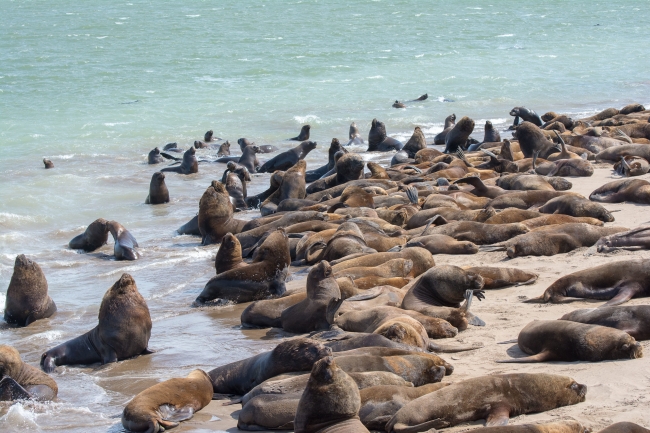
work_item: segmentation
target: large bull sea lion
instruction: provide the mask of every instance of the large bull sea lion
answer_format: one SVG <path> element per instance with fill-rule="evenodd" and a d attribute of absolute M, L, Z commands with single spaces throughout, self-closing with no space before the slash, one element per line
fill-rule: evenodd
<path fill-rule="evenodd" d="M 21 254 L 16 257 L 13 273 L 7 290 L 4 311 L 4 319 L 8 324 L 20 326 L 27 326 L 37 320 L 50 317 L 57 311 L 56 305 L 48 294 L 48 284 L 44 274 L 38 264 Z"/>

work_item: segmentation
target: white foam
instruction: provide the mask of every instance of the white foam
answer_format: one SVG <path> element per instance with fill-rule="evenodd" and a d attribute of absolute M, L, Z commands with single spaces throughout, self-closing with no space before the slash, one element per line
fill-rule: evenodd
<path fill-rule="evenodd" d="M 68 154 L 64 155 L 56 155 L 49 158 L 51 159 L 70 159 L 74 157 L 76 155 L 74 154 Z"/>
<path fill-rule="evenodd" d="M 3 315 L 4 313 L 4 308 L 6 301 L 6 294 L 2 293 L 0 293 L 0 315 Z"/>
<path fill-rule="evenodd" d="M 4 212 L 0 213 L 0 224 L 8 223 L 9 222 L 26 221 L 33 222 L 37 220 L 34 217 L 25 215 L 21 215 L 10 213 L 9 213 Z"/>
<path fill-rule="evenodd" d="M 112 127 L 118 125 L 127 125 L 131 123 L 132 122 L 115 122 L 113 123 L 104 123 L 104 126 L 107 126 Z"/>
<path fill-rule="evenodd" d="M 504 34 L 496 36 L 498 38 L 508 37 L 512 37 L 515 35 L 513 34 Z"/>
<path fill-rule="evenodd" d="M 109 36 L 99 36 L 101 37 L 97 37 L 95 38 L 102 40 L 100 39 L 104 39 L 108 37 Z"/>
<path fill-rule="evenodd" d="M 28 337 L 27 336 L 27 340 L 46 340 L 49 342 L 54 341 L 60 339 L 63 335 L 64 334 L 60 331 L 50 330 L 51 331 L 47 331 L 40 333 L 35 334 Z"/>
<path fill-rule="evenodd" d="M 7 428 L 16 427 L 20 427 L 24 429 L 33 429 L 39 427 L 36 421 L 36 416 L 34 412 L 25 409 L 21 403 L 16 403 L 10 407 L 8 411 L 4 416 L 0 418 L 0 425 L 5 424 Z"/>
<path fill-rule="evenodd" d="M 416 55 L 415 58 L 420 58 L 424 56 L 424 54 L 419 54 L 421 55 Z"/>
<path fill-rule="evenodd" d="M 375 75 L 377 76 L 365 77 L 368 79 L 383 79 L 384 77 L 380 75 Z"/>
<path fill-rule="evenodd" d="M 301 124 L 312 122 L 313 123 L 317 123 L 321 120 L 320 119 L 319 117 L 315 115 L 309 114 L 310 115 L 302 116 L 294 116 L 293 119 L 297 122 Z"/>
<path fill-rule="evenodd" d="M 190 18 L 194 18 L 202 16 L 199 14 L 197 15 L 186 15 L 186 17 Z"/>

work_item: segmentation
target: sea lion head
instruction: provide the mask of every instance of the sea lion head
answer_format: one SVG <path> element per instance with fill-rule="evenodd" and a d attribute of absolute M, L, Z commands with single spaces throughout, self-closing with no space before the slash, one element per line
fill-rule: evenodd
<path fill-rule="evenodd" d="M 488 120 L 487 122 L 486 120 L 485 126 L 485 130 L 490 130 L 494 129 L 492 122 Z"/>
<path fill-rule="evenodd" d="M 332 350 L 319 341 L 306 338 L 295 338 L 279 344 L 272 352 L 272 356 L 278 362 L 291 363 L 296 369 L 292 371 L 310 371 L 317 360 L 332 356 Z"/>
<path fill-rule="evenodd" d="M 311 371 L 311 375 L 310 380 L 314 379 L 313 380 L 320 384 L 329 384 L 334 382 L 334 378 L 337 373 L 342 371 L 336 364 L 333 356 L 328 356 L 321 359 L 314 364 Z"/>
<path fill-rule="evenodd" d="M 213 130 L 210 130 L 206 132 L 204 136 L 204 141 L 206 142 L 210 142 L 212 140 L 213 134 Z"/>
<path fill-rule="evenodd" d="M 261 153 L 261 150 L 259 146 L 253 145 L 251 146 L 250 146 L 255 154 Z"/>
<path fill-rule="evenodd" d="M 558 115 L 558 114 L 554 112 L 551 111 L 546 113 L 541 116 L 542 121 L 547 122 L 559 116 Z"/>
<path fill-rule="evenodd" d="M 136 284 L 134 280 L 130 274 L 124 273 L 121 277 L 108 291 L 105 296 L 105 299 L 107 296 L 122 295 L 127 294 L 133 292 L 137 292 Z"/>
<path fill-rule="evenodd" d="M 472 132 L 474 128 L 475 124 L 474 120 L 473 120 L 467 116 L 465 116 L 458 122 L 457 122 L 455 127 L 457 127 L 466 132 L 468 131 Z"/>
<path fill-rule="evenodd" d="M 572 403 L 584 402 L 586 398 L 587 386 L 582 384 L 577 383 L 575 380 L 569 379 L 570 381 L 567 387 L 571 400 L 575 400 Z"/>
<path fill-rule="evenodd" d="M 514 107 L 510 112 L 509 114 L 512 116 L 520 116 L 520 114 L 522 110 L 524 107 Z"/>
<path fill-rule="evenodd" d="M 363 159 L 360 155 L 353 153 L 348 153 L 341 156 L 336 163 L 337 177 L 341 176 L 347 180 L 356 180 L 360 178 L 363 173 L 364 166 L 365 164 Z"/>
<path fill-rule="evenodd" d="M 33 271 L 37 270 L 37 264 L 33 261 L 25 256 L 24 254 L 21 254 L 16 257 L 15 262 L 14 273 L 18 272 L 24 275 L 24 273 Z"/>
<path fill-rule="evenodd" d="M 194 156 L 196 153 L 196 149 L 194 147 L 190 147 L 186 152 L 185 155 Z"/>
<path fill-rule="evenodd" d="M 164 182 L 165 177 L 164 173 L 159 172 L 155 172 L 153 175 L 153 179 L 156 183 L 161 184 L 165 183 Z"/>
<path fill-rule="evenodd" d="M 329 151 L 329 155 L 333 156 L 336 152 L 344 150 L 341 145 L 338 139 L 337 138 L 333 138 L 330 145 Z"/>
<path fill-rule="evenodd" d="M 232 171 L 233 171 L 237 168 L 237 164 L 233 161 L 229 161 L 227 164 L 227 170 Z"/>
<path fill-rule="evenodd" d="M 199 149 L 205 147 L 203 142 L 196 140 L 195 140 L 193 144 L 193 146 L 195 149 Z"/>
<path fill-rule="evenodd" d="M 20 370 L 23 363 L 20 357 L 19 353 L 14 347 L 6 345 L 0 345 L 0 380 L 6 376 L 11 377 L 15 376 Z"/>
<path fill-rule="evenodd" d="M 634 338 L 627 334 L 626 335 L 622 335 L 616 343 L 616 347 L 614 350 L 615 354 L 611 359 L 625 359 L 623 358 L 635 359 L 643 357 L 643 350 L 641 345 Z"/>
<path fill-rule="evenodd" d="M 325 260 L 321 260 L 316 266 L 312 267 L 307 277 L 311 279 L 321 280 L 330 277 L 333 273 L 332 268 L 329 262 Z"/>
<path fill-rule="evenodd" d="M 228 232 L 223 238 L 221 243 L 220 250 L 228 251 L 230 256 L 241 257 L 242 253 L 241 245 L 239 241 L 232 233 Z"/>
<path fill-rule="evenodd" d="M 359 131 L 355 122 L 352 122 L 349 129 L 349 139 L 352 139 L 360 135 Z"/>
<path fill-rule="evenodd" d="M 370 145 L 373 146 L 377 145 L 383 141 L 387 136 L 385 127 L 384 123 L 381 122 L 376 119 L 373 119 L 371 128 L 369 132 L 368 139 Z"/>
<path fill-rule="evenodd" d="M 317 146 L 317 142 L 311 141 L 305 141 L 301 143 L 301 147 L 302 146 L 304 152 L 308 152 L 315 149 Z"/>
<path fill-rule="evenodd" d="M 214 180 L 211 182 L 211 186 L 217 193 L 222 194 L 228 195 L 227 189 L 223 183 L 219 181 Z"/>

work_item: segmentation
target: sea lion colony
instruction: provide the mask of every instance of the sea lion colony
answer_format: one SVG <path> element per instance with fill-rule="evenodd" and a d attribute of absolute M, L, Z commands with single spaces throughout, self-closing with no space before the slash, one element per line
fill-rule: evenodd
<path fill-rule="evenodd" d="M 566 376 L 547 374 L 542 367 L 534 374 L 499 374 L 452 382 L 444 379 L 454 372 L 454 366 L 437 354 L 483 349 L 478 345 L 443 342 L 475 326 L 490 326 L 472 312 L 471 304 L 491 295 L 493 289 L 536 282 L 537 274 L 511 267 L 465 267 L 435 264 L 435 254 L 475 254 L 481 251 L 509 257 L 556 255 L 589 246 L 602 253 L 618 249 L 649 249 L 647 226 L 632 228 L 609 225 L 616 218 L 597 202 L 630 202 L 650 205 L 650 183 L 640 180 L 619 180 L 603 185 L 586 198 L 572 191 L 569 176 L 592 176 L 592 161 L 607 162 L 623 177 L 645 174 L 650 166 L 650 110 L 634 103 L 619 110 L 611 108 L 579 121 L 550 111 L 542 116 L 525 107 L 513 107 L 513 138 L 503 140 L 489 121 L 483 142 L 469 138 L 476 123 L 468 117 L 447 116 L 444 129 L 434 140 L 444 151 L 430 147 L 418 126 L 406 145 L 387 135 L 385 124 L 374 118 L 368 137 L 368 151 L 396 151 L 389 166 L 367 162 L 333 138 L 328 160 L 321 168 L 308 170 L 304 157 L 316 147 L 307 124 L 294 139 L 302 143 L 262 164 L 255 155 L 278 150 L 273 146 L 258 146 L 240 137 L 242 156 L 231 156 L 229 143 L 205 145 L 219 140 L 210 130 L 178 159 L 168 152 L 182 152 L 174 142 L 148 153 L 148 164 L 159 164 L 166 158 L 181 162 L 153 174 L 146 204 L 170 202 L 164 173 L 196 174 L 200 162 L 226 163 L 222 181 L 212 181 L 198 203 L 198 214 L 177 231 L 201 237 L 201 244 L 220 243 L 213 276 L 193 304 L 199 306 L 251 302 L 240 317 L 243 326 L 277 327 L 301 335 L 280 342 L 274 350 L 207 371 L 194 370 L 185 378 L 172 379 L 142 391 L 123 409 L 122 424 L 129 430 L 155 432 L 176 426 L 215 398 L 243 404 L 238 427 L 243 430 L 293 429 L 297 432 L 425 431 L 485 419 L 487 430 L 582 433 L 587 429 L 575 421 L 507 426 L 509 417 L 585 402 L 588 387 Z M 643 354 L 638 340 L 650 339 L 650 305 L 620 306 L 631 298 L 650 296 L 649 260 L 626 260 L 563 275 L 530 303 L 563 303 L 578 299 L 608 301 L 595 310 L 577 310 L 553 321 L 532 321 L 513 340 L 527 356 L 512 357 L 501 362 L 595 361 L 640 358 Z M 147 354 L 152 325 L 147 306 L 130 274 L 124 274 L 106 293 L 101 304 L 97 326 L 81 336 L 43 352 L 40 367 L 50 374 L 60 365 L 107 363 Z M 42 271 L 35 262 L 18 255 L 6 299 L 5 322 L 23 327 L 57 312 Z M 58 391 L 54 378 L 23 362 L 15 349 L 0 345 L 0 400 L 55 399 Z M 99 218 L 68 244 L 70 248 L 91 252 L 105 244 L 112 233 L 115 259 L 137 260 L 138 241 L 120 223 Z M 253 197 L 246 194 L 251 174 L 269 172 L 269 188 Z M 285 283 L 291 273 L 307 274 L 303 290 L 287 291 Z M 648 431 L 632 423 L 616 423 L 605 430 L 615 432 Z M 218 149 L 219 160 L 196 160 L 196 149 Z M 260 218 L 238 220 L 236 210 L 260 208 Z M 355 124 L 351 125 L 348 145 L 364 143 Z"/>

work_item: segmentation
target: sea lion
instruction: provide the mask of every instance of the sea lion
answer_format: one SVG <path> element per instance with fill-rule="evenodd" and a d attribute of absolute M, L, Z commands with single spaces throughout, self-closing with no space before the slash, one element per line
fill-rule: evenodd
<path fill-rule="evenodd" d="M 335 165 L 336 169 L 336 173 L 324 178 L 318 180 L 310 184 L 306 189 L 306 193 L 310 195 L 319 192 L 325 191 L 334 187 L 342 185 L 350 181 L 362 179 L 363 171 L 365 163 L 360 155 L 353 153 L 348 153 L 343 155 L 337 160 Z M 313 198 L 306 197 L 310 199 L 320 200 L 320 198 Z"/>
<path fill-rule="evenodd" d="M 336 357 L 336 361 L 343 370 L 347 372 L 380 371 L 387 371 L 395 374 L 410 382 L 415 386 L 421 386 L 426 384 L 439 382 L 443 379 L 445 375 L 450 375 L 454 372 L 454 367 L 438 356 L 431 353 L 415 352 L 409 352 L 408 354 L 380 356 L 376 355 L 357 355 Z"/>
<path fill-rule="evenodd" d="M 278 147 L 271 145 L 257 145 L 260 150 L 259 154 L 260 153 L 270 153 L 278 151 Z M 246 147 L 251 146 L 256 144 L 251 142 L 248 139 L 244 138 L 239 138 L 237 142 L 240 146 L 241 151 L 243 152 Z"/>
<path fill-rule="evenodd" d="M 468 176 L 457 180 L 453 182 L 456 184 L 467 184 L 471 185 L 474 189 L 467 191 L 478 197 L 485 197 L 493 199 L 501 195 L 509 193 L 509 191 L 497 186 L 489 186 L 485 185 L 481 179 L 477 176 Z"/>
<path fill-rule="evenodd" d="M 289 140 L 296 141 L 304 141 L 309 140 L 310 134 L 310 129 L 311 127 L 308 123 L 307 125 L 303 125 L 300 132 L 298 136 L 289 139 Z"/>
<path fill-rule="evenodd" d="M 312 141 L 304 141 L 294 148 L 279 154 L 269 160 L 258 169 L 258 173 L 270 173 L 279 170 L 285 171 L 295 165 L 299 160 L 303 160 L 307 155 L 311 151 L 317 147 L 317 143 Z"/>
<path fill-rule="evenodd" d="M 473 221 L 454 221 L 440 226 L 430 227 L 421 233 L 422 236 L 440 234 L 452 237 L 459 241 L 468 241 L 478 245 L 483 245 L 506 241 L 515 237 L 529 232 L 529 228 L 520 223 L 498 224 L 489 224 Z"/>
<path fill-rule="evenodd" d="M 232 233 L 228 233 L 223 237 L 215 258 L 215 268 L 217 274 L 233 269 L 247 266 L 247 263 L 243 262 L 241 245 L 237 238 Z"/>
<path fill-rule="evenodd" d="M 364 254 L 370 254 L 378 252 L 375 249 L 368 247 L 362 232 L 356 224 L 351 222 L 345 222 L 339 226 L 336 232 L 322 248 L 319 254 L 315 254 L 309 259 L 310 264 L 323 260 L 331 261 L 336 260 L 343 259 L 347 257 L 352 258 Z M 314 247 L 311 252 L 315 251 Z"/>
<path fill-rule="evenodd" d="M 596 246 L 598 253 L 605 253 L 613 251 L 619 248 L 629 250 L 650 249 L 650 227 L 647 225 L 642 225 L 634 229 L 603 237 L 597 241 Z"/>
<path fill-rule="evenodd" d="M 247 198 L 247 189 L 246 184 L 252 180 L 249 172 L 247 168 L 233 161 L 229 161 L 226 166 L 221 182 L 226 184 L 227 180 L 228 173 L 232 173 L 236 175 L 239 179 L 241 183 L 241 193 L 246 200 Z"/>
<path fill-rule="evenodd" d="M 502 195 L 497 197 L 488 203 L 493 209 L 504 209 L 509 208 L 528 209 L 534 206 L 542 206 L 547 202 L 552 199 L 560 196 L 569 194 L 576 195 L 575 193 L 569 193 L 561 191 L 537 190 L 524 190 Z"/>
<path fill-rule="evenodd" d="M 483 143 L 496 143 L 501 142 L 501 137 L 499 131 L 493 126 L 492 122 L 488 120 L 485 124 Z"/>
<path fill-rule="evenodd" d="M 586 177 L 593 176 L 594 170 L 593 165 L 588 160 L 580 159 L 562 159 L 556 162 L 548 162 L 541 167 L 536 167 L 536 156 L 533 157 L 533 170 L 538 174 L 548 176 Z"/>
<path fill-rule="evenodd" d="M 217 156 L 219 157 L 226 156 L 230 156 L 230 145 L 229 141 L 226 141 L 220 145 L 217 152 Z"/>
<path fill-rule="evenodd" d="M 405 145 L 400 151 L 406 153 L 408 158 L 415 158 L 416 153 L 421 150 L 427 148 L 426 141 L 424 134 L 419 126 L 416 126 L 412 135 Z"/>
<path fill-rule="evenodd" d="M 530 356 L 499 361 L 503 363 L 537 362 L 556 361 L 587 361 L 594 362 L 606 360 L 625 359 L 634 359 L 642 357 L 642 347 L 635 339 L 625 332 L 613 328 L 597 325 L 586 324 L 563 320 L 535 320 L 524 327 L 520 332 L 517 340 L 519 348 Z"/>
<path fill-rule="evenodd" d="M 634 423 L 628 422 L 620 422 L 611 425 L 600 431 L 597 433 L 646 433 L 650 432 L 650 430 L 642 427 Z"/>
<path fill-rule="evenodd" d="M 304 199 L 306 195 L 305 181 L 306 171 L 306 161 L 300 160 L 285 172 L 279 186 L 276 191 L 271 194 L 262 204 L 260 208 L 261 214 L 265 216 L 275 212 L 278 206 L 283 200 L 292 199 Z"/>
<path fill-rule="evenodd" d="M 532 158 L 534 154 L 538 154 L 538 157 L 546 159 L 551 154 L 558 152 L 556 144 L 546 138 L 546 137 L 540 128 L 534 124 L 529 122 L 524 122 L 517 127 L 516 134 L 519 141 L 519 146 L 523 154 L 527 158 Z"/>
<path fill-rule="evenodd" d="M 54 168 L 54 165 L 52 161 L 46 158 L 43 159 L 44 167 L 45 169 L 49 169 Z"/>
<path fill-rule="evenodd" d="M 507 190 L 517 190 L 521 191 L 536 190 L 555 191 L 555 189 L 544 176 L 539 176 L 534 174 L 522 173 L 511 174 L 503 175 L 496 180 L 496 185 Z"/>
<path fill-rule="evenodd" d="M 57 396 L 58 391 L 58 387 L 55 381 L 48 375 L 38 369 L 23 362 L 18 351 L 13 347 L 6 345 L 0 345 L 0 401 L 9 401 L 27 399 L 31 399 L 43 401 L 52 400 Z"/>
<path fill-rule="evenodd" d="M 251 145 L 246 147 L 242 152 L 241 156 L 237 162 L 241 165 L 245 167 L 251 173 L 257 173 L 258 168 L 260 167 L 260 163 L 257 158 L 256 154 L 261 153 L 261 148 L 255 145 Z"/>
<path fill-rule="evenodd" d="M 147 304 L 138 290 L 134 280 L 129 274 L 124 273 L 121 277 L 105 294 L 100 305 L 98 317 L 99 322 L 96 327 L 82 335 L 57 346 L 42 354 L 40 364 L 44 371 L 50 373 L 59 365 L 90 364 L 99 362 L 103 364 L 122 360 L 143 354 L 151 354 L 147 347 L 151 332 L 152 324 Z"/>
<path fill-rule="evenodd" d="M 539 208 L 539 212 L 547 214 L 563 214 L 578 217 L 589 217 L 598 219 L 604 222 L 613 222 L 614 218 L 612 214 L 601 205 L 576 195 L 563 195 L 549 200 L 543 206 Z"/>
<path fill-rule="evenodd" d="M 182 161 L 180 165 L 175 167 L 166 167 L 159 171 L 164 172 L 174 172 L 187 175 L 199 172 L 198 171 L 198 162 L 195 155 L 196 151 L 194 147 L 191 147 L 184 153 Z"/>
<path fill-rule="evenodd" d="M 307 298 L 293 306 L 288 308 L 281 313 L 281 321 L 282 327 L 286 332 L 303 333 L 329 329 L 329 324 L 326 317 L 326 311 L 330 301 L 333 299 L 341 299 L 341 293 L 337 283 L 333 275 L 331 266 L 327 261 L 323 260 L 317 265 L 311 268 L 307 278 L 306 284 Z"/>
<path fill-rule="evenodd" d="M 256 386 L 268 379 L 284 373 L 303 371 L 309 371 L 315 362 L 332 354 L 331 349 L 325 346 L 320 342 L 305 338 L 294 338 L 280 343 L 273 350 L 259 354 L 249 358 L 218 367 L 208 372 L 212 382 L 214 393 L 244 395 L 250 391 Z"/>
<path fill-rule="evenodd" d="M 282 328 L 281 316 L 283 311 L 306 299 L 307 295 L 305 291 L 299 291 L 294 293 L 290 293 L 286 292 L 278 298 L 258 300 L 253 302 L 245 308 L 241 315 L 240 319 L 242 327 L 249 328 L 270 328 L 268 327 Z"/>
<path fill-rule="evenodd" d="M 133 235 L 119 223 L 115 221 L 110 221 L 106 223 L 107 230 L 113 235 L 114 243 L 114 255 L 116 260 L 137 260 L 141 255 L 134 249 L 140 246 L 139 245 Z"/>
<path fill-rule="evenodd" d="M 527 424 L 489 427 L 485 427 L 476 429 L 477 433 L 590 433 L 590 430 L 582 426 L 579 422 L 570 420 L 541 424 Z"/>
<path fill-rule="evenodd" d="M 352 378 L 336 364 L 340 361 L 328 356 L 315 363 L 305 390 L 300 399 L 294 422 L 294 433 L 334 433 L 338 432 L 363 433 L 368 431 L 359 420 L 358 415 L 361 403 L 358 387 Z"/>
<path fill-rule="evenodd" d="M 157 172 L 153 174 L 150 184 L 149 193 L 145 201 L 145 204 L 161 204 L 169 202 L 169 192 L 165 183 L 165 176 L 162 172 Z"/>
<path fill-rule="evenodd" d="M 201 233 L 199 229 L 198 222 L 198 214 L 185 224 L 180 227 L 176 230 L 179 234 L 183 235 L 184 234 L 196 236 L 201 236 Z"/>
<path fill-rule="evenodd" d="M 424 273 L 420 279 L 410 288 L 404 298 L 402 307 L 418 311 L 419 308 L 413 308 L 409 305 L 419 307 L 420 303 L 425 300 L 427 305 L 452 307 L 457 308 L 461 307 L 461 302 L 466 299 L 466 293 L 469 289 L 479 300 L 484 298 L 484 293 L 483 289 L 484 283 L 483 279 L 479 274 L 465 270 L 457 266 L 445 265 L 438 265 Z"/>
<path fill-rule="evenodd" d="M 640 157 L 632 156 L 626 156 L 621 158 L 621 160 L 615 164 L 613 168 L 615 172 L 621 175 L 628 177 L 638 176 L 646 174 L 650 169 L 650 163 L 645 159 Z"/>
<path fill-rule="evenodd" d="M 48 294 L 48 286 L 46 278 L 38 264 L 22 254 L 16 257 L 13 273 L 6 294 L 6 301 L 4 309 L 4 320 L 9 324 L 24 327 L 37 320 L 47 318 L 53 315 L 57 309 L 56 305 Z"/>
<path fill-rule="evenodd" d="M 404 146 L 401 142 L 391 137 L 388 137 L 386 131 L 384 123 L 379 121 L 375 118 L 372 123 L 368 138 L 368 152 L 374 151 L 378 151 L 382 152 L 394 150 L 399 151 Z"/>
<path fill-rule="evenodd" d="M 360 145 L 365 143 L 364 139 L 363 139 L 355 122 L 352 122 L 349 128 L 348 139 L 350 140 L 344 145 L 346 146 L 353 145 Z"/>
<path fill-rule="evenodd" d="M 178 144 L 175 142 L 171 143 L 167 143 L 163 148 L 163 150 L 167 151 L 176 152 L 183 152 L 183 149 L 178 147 Z"/>
<path fill-rule="evenodd" d="M 406 108 L 406 105 L 404 103 L 400 102 L 397 100 L 395 100 L 395 101 L 392 105 L 393 108 Z"/>
<path fill-rule="evenodd" d="M 463 116 L 445 136 L 445 148 L 444 153 L 449 154 L 454 153 L 459 149 L 465 149 L 469 137 L 473 131 L 475 124 L 473 120 L 466 116 Z"/>
<path fill-rule="evenodd" d="M 212 401 L 213 392 L 210 378 L 203 370 L 197 369 L 189 373 L 186 378 L 173 378 L 146 389 L 135 396 L 126 406 L 123 411 L 121 420 L 125 429 L 135 432 L 160 432 L 178 426 L 180 421 L 184 421 L 192 418 L 194 413 L 208 405 Z"/>
<path fill-rule="evenodd" d="M 245 183 L 241 181 L 238 175 L 230 171 L 226 171 L 222 179 L 222 182 L 225 186 L 226 190 L 231 198 L 231 203 L 236 209 L 245 210 L 249 208 L 249 207 L 246 201 Z"/>
<path fill-rule="evenodd" d="M 640 179 L 623 179 L 610 182 L 603 185 L 595 190 L 590 194 L 589 199 L 593 201 L 608 203 L 612 203 L 629 202 L 643 204 L 650 204 L 650 182 Z"/>
<path fill-rule="evenodd" d="M 650 144 L 622 144 L 618 146 L 613 146 L 605 149 L 596 154 L 595 158 L 596 162 L 607 162 L 614 163 L 618 161 L 623 157 L 628 156 L 635 156 L 643 158 L 650 161 Z"/>
<path fill-rule="evenodd" d="M 87 252 L 91 252 L 94 251 L 107 243 L 108 235 L 107 222 L 104 218 L 99 218 L 89 225 L 83 233 L 73 238 L 68 245 L 70 249 L 82 249 Z"/>
<path fill-rule="evenodd" d="M 518 128 L 520 118 L 524 121 L 530 122 L 535 125 L 539 127 L 543 126 L 543 122 L 539 115 L 533 110 L 522 107 L 515 107 L 510 111 L 510 115 L 515 117 L 513 124 L 511 129 Z"/>
<path fill-rule="evenodd" d="M 518 286 L 532 284 L 536 282 L 538 278 L 538 274 L 524 271 L 516 268 L 494 267 L 478 266 L 480 267 L 465 267 L 464 269 L 468 272 L 475 273 L 481 276 L 484 282 L 483 290 L 491 290 L 514 285 Z"/>
<path fill-rule="evenodd" d="M 487 427 L 507 425 L 509 418 L 523 414 L 548 411 L 559 407 L 576 404 L 585 400 L 587 387 L 576 382 L 569 377 L 556 375 L 516 373 L 485 376 L 466 380 L 451 385 L 412 401 L 399 410 L 387 424 L 386 431 L 391 433 L 418 432 L 449 427 L 485 418 Z"/>
<path fill-rule="evenodd" d="M 447 116 L 445 120 L 443 131 L 442 131 L 434 137 L 434 144 L 441 145 L 445 144 L 445 140 L 446 136 L 449 132 L 453 128 L 455 124 L 456 118 L 455 114 L 450 114 L 452 115 Z"/>
<path fill-rule="evenodd" d="M 148 157 L 148 164 L 156 164 L 164 162 L 165 160 L 161 155 L 160 150 L 157 146 L 149 152 Z"/>
<path fill-rule="evenodd" d="M 478 253 L 479 249 L 477 245 L 471 242 L 465 241 L 458 241 L 450 236 L 438 234 L 439 235 L 430 235 L 411 238 L 411 239 L 405 246 L 406 248 L 416 246 L 424 248 L 433 254 L 474 254 Z"/>
<path fill-rule="evenodd" d="M 222 139 L 218 137 L 214 137 L 213 130 L 208 130 L 204 135 L 204 141 L 206 142 L 217 141 Z"/>
<path fill-rule="evenodd" d="M 557 280 L 547 288 L 542 296 L 525 302 L 561 303 L 574 301 L 580 299 L 588 299 L 609 300 L 601 306 L 612 306 L 621 304 L 635 297 L 643 297 L 650 296 L 650 271 L 648 267 L 650 263 L 650 259 L 626 260 L 609 263 L 569 274 L 564 276 Z"/>
<path fill-rule="evenodd" d="M 328 163 L 314 170 L 306 171 L 306 182 L 310 183 L 319 179 L 335 167 L 336 162 L 334 157 L 337 152 L 344 150 L 337 138 L 333 138 L 330 144 L 328 152 Z"/>
<path fill-rule="evenodd" d="M 635 306 L 617 306 L 603 307 L 592 309 L 582 309 L 573 311 L 562 316 L 559 320 L 565 320 L 587 324 L 605 326 L 617 329 L 626 332 L 637 341 L 650 340 L 650 306 L 644 305 L 637 305 Z"/>
<path fill-rule="evenodd" d="M 433 257 L 431 253 L 425 249 L 420 247 L 413 247 L 411 248 L 406 248 L 398 252 L 389 252 L 366 255 L 343 261 L 333 265 L 333 272 L 337 274 L 346 269 L 356 267 L 364 267 L 379 266 L 388 261 L 394 259 L 404 259 L 412 261 L 412 269 L 408 276 L 414 277 L 423 273 L 427 270 L 435 265 Z"/>
<path fill-rule="evenodd" d="M 220 242 L 223 236 L 228 232 L 236 234 L 241 232 L 245 221 L 241 221 L 233 218 L 234 210 L 228 193 L 224 184 L 217 181 L 212 181 L 211 185 L 208 187 L 202 196 L 199 203 L 198 225 L 202 238 L 202 245 L 207 245 Z"/>
<path fill-rule="evenodd" d="M 196 299 L 196 303 L 201 304 L 217 299 L 231 301 L 236 303 L 249 302 L 271 296 L 280 295 L 285 292 L 285 281 L 291 261 L 287 236 L 283 229 L 278 229 L 269 234 L 256 252 L 252 262 L 247 266 L 229 270 L 219 274 L 209 280 L 201 293 Z"/>

